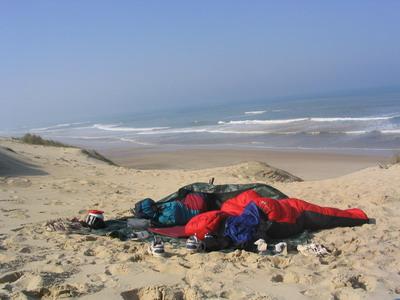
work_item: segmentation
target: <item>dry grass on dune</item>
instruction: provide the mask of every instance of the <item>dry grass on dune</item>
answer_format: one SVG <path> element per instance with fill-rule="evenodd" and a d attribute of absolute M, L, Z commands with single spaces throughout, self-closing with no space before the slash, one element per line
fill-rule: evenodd
<path fill-rule="evenodd" d="M 119 166 L 111 160 L 106 157 L 102 155 L 96 151 L 95 150 L 81 149 L 81 152 L 89 157 L 94 158 L 94 159 L 102 161 L 114 166 Z"/>
<path fill-rule="evenodd" d="M 24 143 L 29 144 L 35 145 L 50 146 L 56 147 L 73 148 L 77 148 L 77 147 L 56 141 L 52 140 L 45 139 L 38 135 L 27 133 L 22 137 L 18 139 Z M 118 165 L 112 161 L 99 153 L 97 151 L 89 149 L 81 149 L 81 152 L 85 155 L 91 158 L 102 161 L 114 166 Z"/>
<path fill-rule="evenodd" d="M 19 140 L 23 142 L 23 143 L 37 145 L 50 146 L 57 147 L 74 147 L 70 145 L 69 145 L 59 142 L 52 140 L 45 139 L 38 135 L 27 133 L 22 137 L 17 140 Z"/>
<path fill-rule="evenodd" d="M 400 162 L 400 153 L 398 153 L 394 155 L 393 156 L 391 160 L 391 163 L 394 164 L 399 164 Z"/>

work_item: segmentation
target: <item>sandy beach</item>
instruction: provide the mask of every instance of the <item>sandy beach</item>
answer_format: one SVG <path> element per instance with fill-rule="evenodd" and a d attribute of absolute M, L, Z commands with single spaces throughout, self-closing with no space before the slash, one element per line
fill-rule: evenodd
<path fill-rule="evenodd" d="M 148 149 L 141 149 L 125 147 L 105 149 L 101 152 L 120 165 L 130 168 L 143 169 L 189 169 L 196 170 L 215 167 L 220 167 L 243 163 L 250 161 L 257 161 L 266 163 L 278 167 L 287 171 L 306 180 L 314 180 L 331 178 L 351 173 L 369 167 L 374 166 L 378 163 L 387 163 L 390 159 L 388 155 L 378 154 L 355 154 L 332 152 L 291 150 L 223 149 L 182 149 L 166 150 L 150 148 Z"/>
<path fill-rule="evenodd" d="M 400 165 L 387 165 L 384 157 L 304 153 L 291 153 L 208 150 L 168 153 L 107 153 L 115 162 L 132 168 L 116 166 L 88 157 L 80 149 L 29 145 L 6 139 L 0 139 L 0 299 L 52 299 L 80 297 L 84 299 L 392 299 L 400 297 L 400 221 L 398 217 L 400 210 Z M 289 195 L 321 205 L 342 208 L 359 207 L 377 221 L 377 225 L 369 224 L 352 228 L 339 228 L 311 233 L 311 240 L 324 245 L 332 252 L 323 258 L 305 256 L 294 251 L 282 256 L 260 255 L 239 250 L 233 251 L 189 254 L 185 248 L 166 243 L 167 256 L 161 259 L 147 254 L 147 242 L 123 241 L 105 236 L 70 234 L 46 231 L 45 221 L 57 218 L 84 217 L 88 209 L 103 209 L 107 220 L 131 215 L 130 210 L 136 202 L 146 197 L 157 200 L 175 191 L 181 186 L 195 182 L 206 182 L 212 177 L 216 178 L 216 184 L 261 182 L 269 184 Z M 268 165 L 287 171 L 305 180 L 301 182 L 288 182 L 283 178 L 273 177 L 276 171 Z"/>

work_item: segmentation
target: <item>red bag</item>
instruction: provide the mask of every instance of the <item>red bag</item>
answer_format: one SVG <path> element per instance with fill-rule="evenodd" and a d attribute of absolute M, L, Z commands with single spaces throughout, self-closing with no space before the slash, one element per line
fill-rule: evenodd
<path fill-rule="evenodd" d="M 217 231 L 219 227 L 220 222 L 230 215 L 218 210 L 214 210 L 216 211 L 211 211 L 200 214 L 194 217 L 186 224 L 185 229 L 185 234 L 189 236 L 195 235 L 198 239 L 203 240 L 205 235 L 208 233 L 213 233 Z"/>

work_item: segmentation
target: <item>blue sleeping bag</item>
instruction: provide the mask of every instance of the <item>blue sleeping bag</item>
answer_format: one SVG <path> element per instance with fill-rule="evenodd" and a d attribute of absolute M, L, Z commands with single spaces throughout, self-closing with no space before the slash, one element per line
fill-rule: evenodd
<path fill-rule="evenodd" d="M 200 213 L 198 210 L 190 209 L 181 202 L 179 201 L 173 201 L 167 202 L 162 204 L 158 206 L 159 212 L 157 221 L 159 224 L 175 226 L 173 225 L 184 225 L 193 217 Z"/>
<path fill-rule="evenodd" d="M 228 237 L 232 240 L 235 245 L 243 244 L 252 240 L 256 232 L 261 219 L 259 208 L 257 206 L 254 202 L 250 202 L 245 208 L 241 215 L 229 217 L 226 221 L 225 226 L 224 236 Z"/>
<path fill-rule="evenodd" d="M 173 226 L 184 225 L 193 217 L 207 210 L 207 205 L 205 199 L 205 195 L 201 193 L 189 193 L 181 200 L 177 200 L 157 203 L 149 198 L 142 200 L 135 204 L 134 214 L 139 218 L 151 219 L 155 225 Z"/>

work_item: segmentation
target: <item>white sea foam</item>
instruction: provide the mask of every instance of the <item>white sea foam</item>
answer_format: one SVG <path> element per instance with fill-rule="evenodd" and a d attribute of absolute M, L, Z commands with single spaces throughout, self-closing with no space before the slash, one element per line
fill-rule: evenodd
<path fill-rule="evenodd" d="M 294 119 L 288 119 L 268 120 L 251 120 L 231 121 L 227 121 L 229 122 L 222 121 L 218 121 L 219 126 L 220 125 L 260 125 L 279 124 L 285 124 L 289 123 L 305 121 L 310 120 L 307 118 L 298 118 Z"/>
<path fill-rule="evenodd" d="M 137 141 L 136 139 L 126 138 L 120 138 L 121 141 L 126 142 L 132 143 L 140 145 L 150 146 L 154 145 L 154 144 L 142 142 Z"/>
<path fill-rule="evenodd" d="M 207 133 L 228 134 L 264 134 L 273 133 L 269 131 L 244 131 L 226 130 L 207 128 L 183 128 L 181 129 L 174 129 L 155 131 L 140 132 L 137 134 L 144 135 L 151 135 L 172 134 L 177 134 L 196 133 Z"/>
<path fill-rule="evenodd" d="M 263 110 L 259 111 L 248 111 L 244 113 L 247 115 L 254 115 L 263 114 L 267 112 L 266 110 Z"/>
<path fill-rule="evenodd" d="M 400 134 L 400 129 L 393 129 L 389 130 L 381 130 L 380 132 L 384 134 Z"/>
<path fill-rule="evenodd" d="M 172 129 L 156 131 L 139 132 L 138 135 L 156 135 L 177 134 L 200 133 L 222 134 L 253 135 L 271 134 L 280 135 L 291 135 L 298 134 L 304 132 L 280 132 L 265 130 L 241 130 L 221 129 L 217 129 L 210 127 L 206 128 L 190 128 Z"/>
<path fill-rule="evenodd" d="M 400 116 L 378 116 L 376 117 L 328 117 L 324 118 L 320 117 L 300 118 L 288 119 L 264 120 L 250 120 L 228 121 L 218 121 L 218 125 L 267 125 L 286 124 L 298 122 L 307 122 L 305 121 L 314 122 L 339 122 L 348 121 L 357 122 L 357 121 L 361 122 L 374 121 L 389 120 Z"/>
<path fill-rule="evenodd" d="M 137 127 L 139 128 L 131 127 L 119 127 L 119 124 L 95 124 L 91 127 L 93 128 L 101 130 L 109 131 L 122 132 L 143 132 L 159 130 L 167 129 L 170 127 L 142 127 L 144 128 Z"/>
<path fill-rule="evenodd" d="M 71 126 L 71 124 L 70 123 L 67 123 L 63 124 L 59 124 L 52 126 L 39 128 L 35 128 L 28 130 L 31 132 L 35 132 L 48 131 Z"/>
<path fill-rule="evenodd" d="M 348 131 L 344 132 L 345 134 L 352 135 L 359 135 L 366 134 L 369 132 L 364 130 L 363 130 L 360 130 L 356 131 Z"/>
<path fill-rule="evenodd" d="M 58 130 L 64 128 L 73 126 L 77 125 L 86 124 L 90 122 L 75 122 L 73 123 L 66 123 L 58 124 L 46 127 L 38 128 L 33 128 L 28 131 L 33 132 L 51 131 Z"/>
<path fill-rule="evenodd" d="M 341 132 L 343 131 L 333 131 L 327 132 L 334 134 L 334 133 L 338 134 L 357 135 L 369 134 L 374 132 L 384 134 L 400 134 L 400 129 L 393 129 L 391 130 L 369 130 L 371 131 L 365 130 L 361 130 L 347 131 Z"/>
<path fill-rule="evenodd" d="M 364 130 L 344 131 L 326 131 L 320 132 L 322 131 L 308 132 L 305 133 L 315 135 L 326 134 L 337 134 L 356 135 L 361 135 L 374 133 L 381 134 L 394 135 L 399 134 L 400 136 L 400 129 L 394 129 L 390 130 Z"/>
<path fill-rule="evenodd" d="M 70 136 L 63 136 L 51 135 L 52 138 L 70 139 L 74 139 L 89 140 L 112 140 L 117 139 L 113 136 L 86 136 L 82 135 Z"/>
<path fill-rule="evenodd" d="M 397 116 L 383 116 L 379 117 L 345 117 L 325 118 L 313 117 L 309 119 L 310 121 L 317 122 L 329 122 L 348 121 L 374 121 L 385 120 L 389 120 L 396 117 Z"/>

